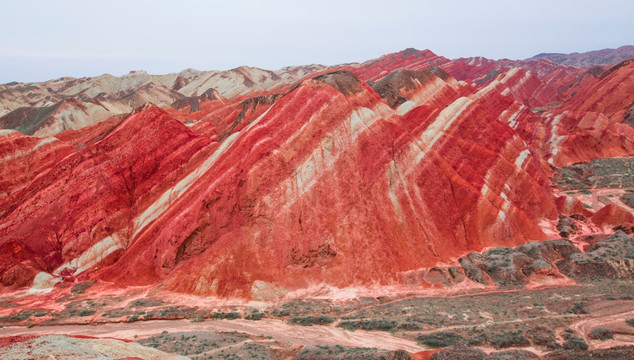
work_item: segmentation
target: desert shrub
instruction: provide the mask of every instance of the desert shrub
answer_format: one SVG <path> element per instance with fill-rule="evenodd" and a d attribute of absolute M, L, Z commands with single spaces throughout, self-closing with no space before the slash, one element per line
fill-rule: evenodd
<path fill-rule="evenodd" d="M 453 332 L 446 331 L 438 332 L 419 336 L 417 339 L 419 343 L 431 348 L 440 348 L 450 346 L 455 344 L 463 340 L 463 337 Z"/>
<path fill-rule="evenodd" d="M 588 312 L 583 303 L 575 303 L 575 304 L 572 308 L 568 310 L 569 313 L 578 314 L 588 314 Z"/>
<path fill-rule="evenodd" d="M 475 334 L 470 337 L 466 339 L 466 344 L 470 346 L 478 346 L 483 345 L 489 341 L 489 337 L 487 333 L 481 332 L 476 334 Z"/>
<path fill-rule="evenodd" d="M 226 313 L 225 318 L 226 319 L 237 319 L 241 318 L 241 315 L 237 312 L 229 312 L 231 313 Z"/>
<path fill-rule="evenodd" d="M 397 322 L 384 319 L 376 320 L 378 319 L 373 319 L 369 320 L 345 321 L 340 322 L 337 326 L 349 330 L 354 330 L 359 329 L 373 331 L 371 330 L 387 331 L 391 331 L 397 326 Z"/>
<path fill-rule="evenodd" d="M 152 310 L 151 315 L 146 316 L 146 318 L 150 317 L 154 318 L 183 319 L 194 317 L 196 317 L 197 307 L 175 306 L 167 306 Z"/>
<path fill-rule="evenodd" d="M 526 332 L 527 337 L 531 340 L 534 345 L 540 346 L 544 346 L 552 349 L 557 347 L 558 345 L 556 341 L 555 336 L 553 331 L 545 327 L 541 326 L 538 326 L 532 329 L 531 329 Z"/>
<path fill-rule="evenodd" d="M 398 328 L 401 330 L 411 331 L 414 330 L 420 330 L 421 328 L 422 327 L 418 324 L 413 322 L 406 322 L 398 325 Z"/>
<path fill-rule="evenodd" d="M 264 317 L 265 313 L 259 311 L 255 311 L 245 315 L 245 319 L 250 320 L 260 320 Z"/>
<path fill-rule="evenodd" d="M 313 321 L 315 320 L 315 316 L 308 316 L 302 317 L 298 316 L 294 316 L 289 319 L 289 322 L 292 324 L 305 326 L 309 326 L 313 325 Z"/>
<path fill-rule="evenodd" d="M 634 318 L 628 318 L 630 319 L 626 319 L 626 323 L 631 326 L 634 326 Z"/>
<path fill-rule="evenodd" d="M 81 317 L 88 316 L 92 315 L 96 313 L 96 310 L 88 309 L 82 309 L 79 313 L 78 315 Z"/>
<path fill-rule="evenodd" d="M 307 316 L 303 317 L 295 316 L 289 319 L 290 323 L 298 325 L 306 326 L 310 326 L 314 324 L 319 325 L 323 325 L 330 324 L 335 321 L 329 316 L 327 315 L 321 315 L 317 316 Z"/>
<path fill-rule="evenodd" d="M 522 331 L 508 331 L 499 333 L 493 335 L 490 340 L 491 345 L 498 349 L 512 347 L 522 347 L 529 346 L 530 342 L 528 338 L 523 335 Z"/>
<path fill-rule="evenodd" d="M 614 337 L 612 331 L 604 327 L 597 327 L 592 330 L 589 335 L 590 338 L 596 340 L 604 340 L 613 339 Z"/>
<path fill-rule="evenodd" d="M 110 309 L 103 312 L 102 316 L 105 317 L 113 318 L 122 317 L 127 315 L 131 312 L 123 308 L 113 308 L 115 309 Z"/>
<path fill-rule="evenodd" d="M 154 307 L 163 305 L 166 303 L 163 300 L 154 298 L 141 298 L 143 299 L 138 299 L 134 301 L 129 304 L 129 307 L 143 308 L 144 307 Z"/>
<path fill-rule="evenodd" d="M 228 319 L 230 320 L 237 319 L 241 318 L 241 315 L 237 312 L 232 312 L 226 313 L 220 312 L 216 312 L 211 315 L 211 318 L 216 319 Z"/>
<path fill-rule="evenodd" d="M 588 348 L 588 344 L 582 338 L 576 337 L 569 337 L 565 342 L 563 346 L 565 350 L 587 350 Z"/>
<path fill-rule="evenodd" d="M 319 315 L 316 320 L 315 324 L 326 325 L 326 324 L 330 324 L 334 322 L 334 319 L 331 317 L 327 315 Z"/>

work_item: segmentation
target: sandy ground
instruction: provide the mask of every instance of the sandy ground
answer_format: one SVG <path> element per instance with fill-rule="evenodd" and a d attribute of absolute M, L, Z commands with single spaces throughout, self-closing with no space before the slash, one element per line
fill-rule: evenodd
<path fill-rule="evenodd" d="M 185 320 L 169 320 L 141 321 L 130 323 L 115 323 L 101 324 L 97 326 L 81 325 L 37 326 L 29 329 L 24 327 L 5 327 L 0 331 L 1 336 L 59 334 L 72 335 L 80 335 L 104 338 L 105 337 L 118 339 L 135 340 L 134 335 L 143 338 L 160 333 L 165 330 L 171 333 L 175 332 L 196 331 L 236 331 L 254 335 L 270 336 L 275 340 L 292 345 L 337 345 L 355 347 L 371 347 L 388 350 L 405 350 L 409 352 L 417 352 L 425 350 L 413 341 L 393 336 L 385 332 L 371 332 L 359 330 L 352 332 L 333 326 L 323 326 L 315 325 L 306 327 L 302 326 L 291 325 L 279 320 L 268 319 L 258 321 L 240 320 L 208 320 L 204 322 L 195 323 Z"/>
<path fill-rule="evenodd" d="M 598 304 L 591 311 L 592 317 L 580 320 L 571 325 L 571 329 L 584 336 L 592 348 L 606 348 L 623 345 L 632 345 L 634 342 L 634 327 L 627 325 L 624 321 L 629 318 L 634 318 L 634 301 L 625 301 L 616 305 L 614 302 Z M 588 335 L 597 327 L 605 327 L 611 330 L 614 335 L 614 340 L 602 341 L 589 339 Z"/>

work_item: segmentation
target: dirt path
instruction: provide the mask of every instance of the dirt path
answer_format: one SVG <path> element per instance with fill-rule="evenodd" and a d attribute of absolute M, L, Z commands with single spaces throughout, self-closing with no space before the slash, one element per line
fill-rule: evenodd
<path fill-rule="evenodd" d="M 411 352 L 417 352 L 425 350 L 413 341 L 397 337 L 385 332 L 371 332 L 359 330 L 352 332 L 332 326 L 301 326 L 291 325 L 279 320 L 268 319 L 258 321 L 240 320 L 208 320 L 204 322 L 195 323 L 185 320 L 169 320 L 141 321 L 130 323 L 115 323 L 101 324 L 96 326 L 80 325 L 36 326 L 30 329 L 23 327 L 6 327 L 0 330 L 0 336 L 57 334 L 78 335 L 97 337 L 106 337 L 129 340 L 135 340 L 135 334 L 139 338 L 143 338 L 160 333 L 165 330 L 171 333 L 189 331 L 236 331 L 254 335 L 269 336 L 278 341 L 294 345 L 338 345 L 354 347 L 371 347 L 388 350 L 405 350 Z"/>
<path fill-rule="evenodd" d="M 573 330 L 582 335 L 590 342 L 593 347 L 600 348 L 604 348 L 621 345 L 631 345 L 634 341 L 634 327 L 625 324 L 625 319 L 634 318 L 634 301 L 625 301 L 616 305 L 612 302 L 608 302 L 596 305 L 591 310 L 591 317 L 582 319 L 574 323 L 570 326 Z M 611 330 L 614 334 L 614 340 L 606 341 L 591 341 L 588 336 L 593 329 L 598 327 L 605 327 Z"/>

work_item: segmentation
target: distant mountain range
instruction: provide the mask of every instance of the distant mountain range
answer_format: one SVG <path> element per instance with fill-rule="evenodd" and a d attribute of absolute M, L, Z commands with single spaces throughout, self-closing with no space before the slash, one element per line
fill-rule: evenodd
<path fill-rule="evenodd" d="M 576 52 L 567 54 L 559 53 L 542 53 L 525 60 L 546 59 L 562 65 L 581 67 L 597 65 L 605 65 L 616 64 L 629 59 L 634 59 L 634 46 L 623 46 L 616 49 L 607 49 L 592 51 L 581 53 Z"/>

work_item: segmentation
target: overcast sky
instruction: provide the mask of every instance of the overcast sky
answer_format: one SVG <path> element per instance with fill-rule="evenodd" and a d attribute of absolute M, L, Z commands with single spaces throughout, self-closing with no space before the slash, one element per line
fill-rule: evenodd
<path fill-rule="evenodd" d="M 143 69 L 156 74 L 175 72 L 187 68 L 224 70 L 244 65 L 275 69 L 288 65 L 319 63 L 328 65 L 366 60 L 410 47 L 428 49 L 449 58 L 475 56 L 518 59 L 530 57 L 541 52 L 579 52 L 634 44 L 634 0 L 528 0 L 400 1 L 396 0 L 334 1 L 324 0 L 296 1 L 228 1 L 179 0 L 163 1 L 21 0 L 1 2 L 0 11 L 0 83 L 15 81 L 40 81 L 66 76 L 94 76 L 106 73 L 121 75 L 135 69 Z"/>

